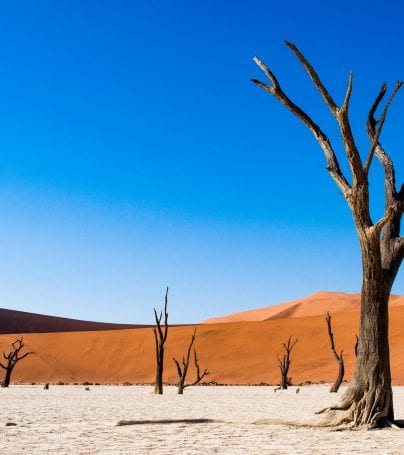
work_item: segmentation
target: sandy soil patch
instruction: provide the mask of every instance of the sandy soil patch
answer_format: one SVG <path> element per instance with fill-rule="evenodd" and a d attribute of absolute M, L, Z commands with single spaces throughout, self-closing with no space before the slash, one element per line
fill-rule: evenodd
<path fill-rule="evenodd" d="M 196 387 L 187 389 L 182 396 L 176 395 L 175 387 L 166 387 L 164 396 L 151 395 L 152 387 L 138 386 L 91 386 L 88 392 L 84 386 L 51 386 L 48 391 L 39 386 L 13 386 L 8 389 L 0 389 L 0 442 L 1 452 L 6 455 L 31 454 L 203 454 L 365 454 L 402 454 L 404 449 L 404 430 L 341 431 L 325 428 L 302 428 L 287 423 L 307 423 L 313 419 L 315 411 L 337 401 L 343 391 L 336 395 L 328 393 L 328 386 L 301 386 L 298 394 L 295 387 L 275 393 L 272 387 Z M 394 387 L 396 417 L 404 419 L 404 387 Z M 163 420 L 182 420 L 186 422 L 117 426 L 119 420 Z M 200 423 L 188 423 L 189 419 L 209 419 Z M 5 426 L 13 422 L 16 426 Z"/>

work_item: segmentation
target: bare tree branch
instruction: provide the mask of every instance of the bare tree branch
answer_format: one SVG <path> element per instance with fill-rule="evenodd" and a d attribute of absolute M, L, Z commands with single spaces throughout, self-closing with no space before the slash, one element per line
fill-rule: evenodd
<path fill-rule="evenodd" d="M 352 71 L 350 71 L 349 76 L 348 86 L 347 89 L 343 104 L 342 103 L 341 110 L 348 112 L 349 103 L 352 91 L 353 81 L 353 75 Z"/>
<path fill-rule="evenodd" d="M 210 372 L 206 369 L 205 368 L 202 374 L 200 372 L 200 368 L 196 350 L 194 349 L 194 362 L 196 369 L 196 378 L 192 385 L 194 385 L 198 384 L 205 376 L 210 374 Z"/>
<path fill-rule="evenodd" d="M 386 92 L 387 88 L 387 84 L 383 83 L 379 92 L 368 114 L 367 129 L 368 134 L 371 140 L 371 146 L 364 168 L 364 172 L 368 173 L 379 140 L 384 124 L 387 114 L 389 108 L 394 98 L 402 86 L 404 82 L 397 81 L 394 89 L 382 112 L 382 114 L 379 121 L 376 121 L 374 116 L 376 111 Z"/>
<path fill-rule="evenodd" d="M 331 112 L 338 122 L 340 128 L 352 175 L 354 185 L 357 179 L 359 181 L 363 184 L 362 165 L 359 152 L 356 146 L 350 124 L 348 118 L 348 107 L 352 89 L 352 83 L 353 75 L 350 71 L 348 86 L 343 104 L 341 108 L 338 108 L 331 95 L 325 87 L 317 73 L 308 61 L 294 44 L 286 40 L 286 45 L 291 49 L 306 70 L 315 86 L 320 93 Z"/>
<path fill-rule="evenodd" d="M 342 192 L 345 198 L 348 198 L 350 193 L 351 187 L 341 171 L 339 163 L 330 142 L 328 138 L 321 129 L 311 118 L 311 117 L 298 106 L 285 94 L 276 78 L 273 75 L 273 74 L 263 62 L 255 56 L 253 60 L 264 72 L 266 74 L 273 84 L 272 86 L 266 84 L 256 79 L 252 79 L 253 83 L 267 91 L 276 98 L 289 110 L 307 126 L 314 136 L 323 150 L 327 163 L 327 169 L 335 182 Z"/>
<path fill-rule="evenodd" d="M 289 41 L 285 41 L 286 44 L 292 51 L 303 65 L 313 82 L 315 86 L 318 90 L 334 116 L 337 116 L 338 108 L 330 94 L 323 84 L 319 77 L 317 73 L 311 65 L 299 50 L 296 45 Z"/>

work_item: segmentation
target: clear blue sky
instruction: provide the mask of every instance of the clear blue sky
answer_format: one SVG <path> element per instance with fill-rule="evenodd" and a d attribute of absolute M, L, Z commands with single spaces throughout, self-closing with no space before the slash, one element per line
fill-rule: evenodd
<path fill-rule="evenodd" d="M 170 285 L 170 322 L 197 322 L 207 317 L 279 303 L 321 290 L 359 292 L 361 269 L 358 244 L 349 211 L 325 169 L 324 155 L 308 131 L 270 96 L 250 83 L 250 77 L 264 77 L 251 59 L 256 54 L 272 68 L 291 97 L 304 107 L 334 140 L 338 139 L 333 121 L 304 72 L 282 40 L 293 40 L 312 62 L 337 100 L 341 102 L 350 68 L 355 72 L 351 117 L 364 154 L 369 146 L 364 129 L 367 112 L 383 80 L 391 84 L 404 77 L 404 3 L 400 0 L 319 2 L 315 1 L 128 1 L 22 0 L 17 2 L 1 1 L 0 28 L 0 214 L 0 307 L 86 319 L 120 322 L 152 322 L 152 307 L 162 307 L 165 285 Z M 391 109 L 381 141 L 395 160 L 399 182 L 404 179 L 404 93 L 400 93 Z M 377 216 L 381 209 L 380 176 L 376 166 L 374 174 L 374 209 Z M 401 271 L 393 291 L 404 294 L 404 275 Z"/>

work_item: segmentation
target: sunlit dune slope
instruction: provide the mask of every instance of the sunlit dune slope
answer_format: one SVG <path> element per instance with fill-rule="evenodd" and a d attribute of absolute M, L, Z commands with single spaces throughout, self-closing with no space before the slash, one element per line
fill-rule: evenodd
<path fill-rule="evenodd" d="M 221 317 L 209 318 L 202 323 L 219 323 L 245 321 L 261 321 L 269 319 L 278 319 L 285 318 L 304 317 L 324 314 L 328 311 L 333 314 L 355 311 L 359 311 L 360 299 L 360 294 L 350 294 L 338 292 L 318 292 L 309 296 L 289 302 L 257 309 L 249 310 L 228 315 Z M 391 295 L 390 306 L 395 306 L 404 305 L 404 296 Z"/>
<path fill-rule="evenodd" d="M 295 384 L 305 381 L 333 381 L 337 373 L 337 365 L 330 351 L 324 316 L 318 316 L 268 320 L 259 322 L 241 322 L 221 324 L 205 324 L 197 326 L 197 336 L 196 345 L 201 367 L 213 372 L 207 379 L 221 383 L 237 384 L 278 383 L 279 375 L 276 356 L 282 354 L 281 343 L 291 335 L 299 339 L 292 354 L 290 374 Z M 154 378 L 154 341 L 151 327 L 125 330 L 68 333 L 26 334 L 24 338 L 29 349 L 36 352 L 17 365 L 13 378 L 14 383 L 47 382 L 53 383 L 60 381 L 71 383 L 93 382 L 106 383 L 152 383 Z M 355 335 L 358 329 L 358 312 L 336 313 L 332 320 L 337 350 L 344 349 L 347 379 L 351 378 L 355 362 L 354 349 Z M 390 328 L 392 375 L 394 384 L 404 384 L 404 306 L 393 306 L 390 310 Z M 166 353 L 165 382 L 176 383 L 176 372 L 172 356 L 180 357 L 185 351 L 193 330 L 192 326 L 170 328 Z M 0 352 L 7 350 L 9 345 L 16 337 L 12 335 L 0 335 Z M 195 373 L 191 368 L 190 377 Z"/>
<path fill-rule="evenodd" d="M 78 331 L 107 330 L 123 329 L 127 328 L 144 327 L 131 324 L 116 324 L 97 322 L 86 321 L 38 314 L 6 309 L 0 309 L 0 334 L 13 333 L 36 333 Z"/>

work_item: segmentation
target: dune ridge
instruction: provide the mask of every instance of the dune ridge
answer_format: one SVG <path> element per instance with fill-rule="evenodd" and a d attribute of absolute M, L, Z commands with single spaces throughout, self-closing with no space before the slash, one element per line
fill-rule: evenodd
<path fill-rule="evenodd" d="M 219 317 L 210 318 L 201 322 L 205 324 L 250 321 L 262 321 L 272 319 L 276 319 L 304 317 L 319 315 L 324 314 L 328 311 L 333 314 L 358 311 L 360 304 L 360 294 L 351 294 L 339 292 L 319 292 L 296 300 L 262 308 L 243 311 Z M 397 306 L 404 305 L 404 296 L 395 295 L 391 295 L 390 302 L 390 306 Z"/>

